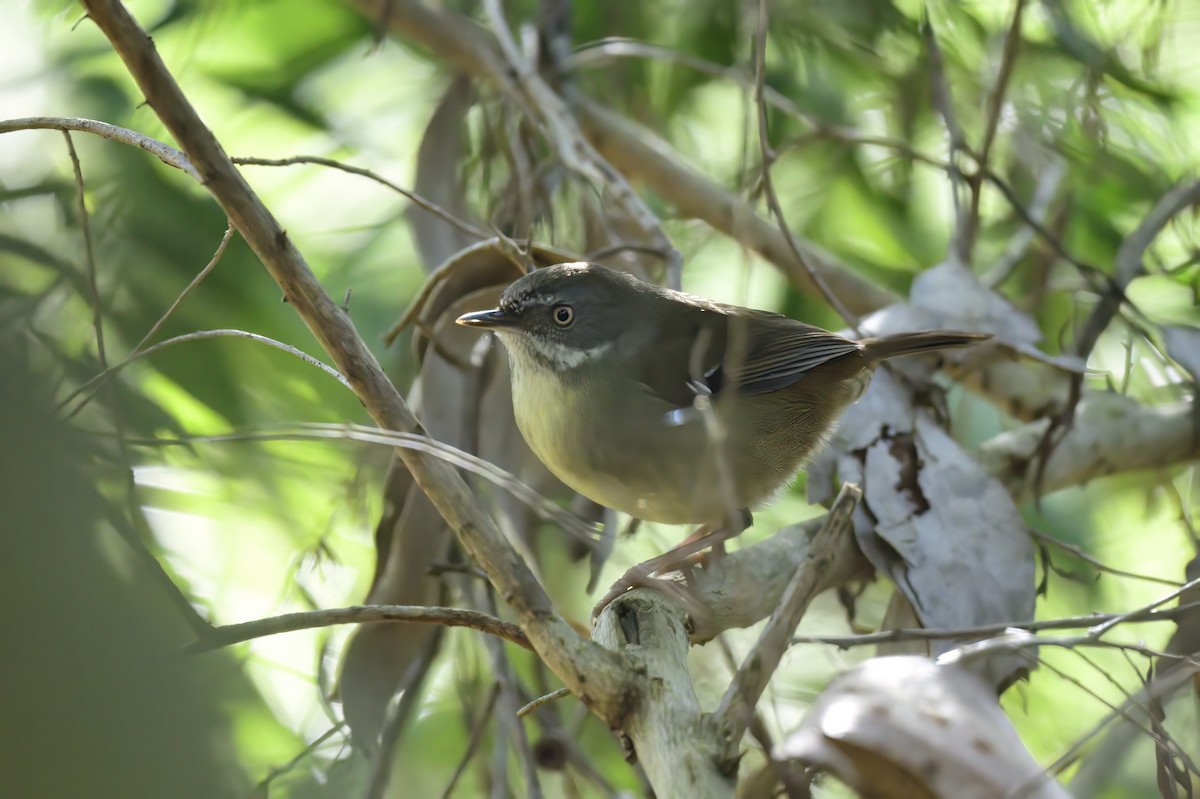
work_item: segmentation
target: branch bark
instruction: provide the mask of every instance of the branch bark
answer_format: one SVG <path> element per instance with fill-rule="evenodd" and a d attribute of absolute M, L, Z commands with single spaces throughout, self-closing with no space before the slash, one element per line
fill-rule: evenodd
<path fill-rule="evenodd" d="M 662 593 L 649 589 L 638 589 L 619 596 L 602 612 L 593 630 L 593 640 L 624 655 L 645 687 L 629 713 L 623 727 L 656 794 L 665 797 L 734 797 L 737 761 L 729 762 L 722 744 L 724 737 L 715 719 L 701 709 L 686 663 L 690 643 L 686 610 Z"/>
<path fill-rule="evenodd" d="M 342 372 L 374 421 L 384 428 L 405 432 L 416 431 L 417 421 L 344 312 L 325 291 L 290 238 L 246 182 L 187 99 L 160 58 L 150 38 L 118 0 L 82 0 L 90 18 L 108 38 L 146 98 L 192 164 L 206 187 L 279 285 L 288 300 Z M 632 696 L 625 665 L 619 656 L 583 639 L 553 610 L 549 599 L 522 559 L 480 507 L 456 470 L 435 458 L 409 450 L 397 450 L 400 458 L 506 602 L 514 608 L 536 651 L 560 679 L 606 722 L 618 725 Z"/>

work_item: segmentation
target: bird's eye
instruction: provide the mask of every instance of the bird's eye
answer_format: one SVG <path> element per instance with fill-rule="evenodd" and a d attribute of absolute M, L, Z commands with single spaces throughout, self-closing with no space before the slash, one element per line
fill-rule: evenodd
<path fill-rule="evenodd" d="M 552 311 L 552 316 L 556 324 L 562 327 L 567 327 L 574 321 L 575 315 L 573 308 L 568 305 L 560 305 L 554 307 Z"/>

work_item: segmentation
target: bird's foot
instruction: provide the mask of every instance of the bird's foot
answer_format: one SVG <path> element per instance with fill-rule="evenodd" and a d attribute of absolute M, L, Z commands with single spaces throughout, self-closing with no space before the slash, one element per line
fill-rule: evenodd
<path fill-rule="evenodd" d="M 645 587 L 660 590 L 692 610 L 700 604 L 695 594 L 690 588 L 692 567 L 703 560 L 702 551 L 711 549 L 710 558 L 715 559 L 725 555 L 725 541 L 739 534 L 751 525 L 752 519 L 749 511 L 741 510 L 736 521 L 722 528 L 704 524 L 682 542 L 663 554 L 632 567 L 615 583 L 593 608 L 592 619 L 596 619 L 606 606 L 619 596 L 635 588 Z M 684 573 L 684 580 L 656 579 L 661 575 L 677 571 Z"/>
<path fill-rule="evenodd" d="M 717 558 L 725 554 L 723 541 L 713 543 L 702 538 L 689 541 L 657 557 L 633 566 L 619 578 L 593 608 L 592 619 L 597 618 L 604 608 L 620 595 L 636 588 L 650 588 L 661 592 L 691 609 L 697 602 L 689 586 L 694 566 L 707 562 L 708 557 Z M 680 572 L 685 576 L 683 580 L 664 578 L 659 575 Z M 712 546 L 711 554 L 697 551 Z"/>
<path fill-rule="evenodd" d="M 650 561 L 631 567 L 621 578 L 619 578 L 593 608 L 591 616 L 593 620 L 616 598 L 636 588 L 646 588 L 656 590 L 689 608 L 695 603 L 686 581 L 667 578 L 655 577 L 646 567 Z M 690 572 L 690 565 L 681 569 L 686 573 Z"/>

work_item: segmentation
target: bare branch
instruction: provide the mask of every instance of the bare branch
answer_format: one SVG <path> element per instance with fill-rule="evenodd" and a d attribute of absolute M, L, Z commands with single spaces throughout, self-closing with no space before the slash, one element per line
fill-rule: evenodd
<path fill-rule="evenodd" d="M 606 187 L 658 250 L 666 254 L 668 281 L 674 289 L 680 288 L 682 257 L 670 242 L 657 218 L 629 184 L 624 175 L 610 165 L 583 135 L 562 98 L 550 88 L 532 66 L 527 63 L 517 48 L 504 16 L 499 0 L 484 0 L 484 5 L 501 51 L 505 59 L 515 72 L 519 86 L 523 89 L 538 117 L 546 126 L 548 136 L 564 165 L 584 177 Z"/>
<path fill-rule="evenodd" d="M 1059 190 L 1068 173 L 1066 160 L 1055 155 L 1050 163 L 1042 169 L 1032 198 L 1026 212 L 1029 218 L 1035 219 L 1039 225 L 1044 226 Z M 1037 232 L 1030 225 L 1023 225 L 1009 241 L 1004 252 L 981 279 L 986 284 L 994 288 L 1006 281 L 1027 254 Z"/>
<path fill-rule="evenodd" d="M 307 440 L 351 440 L 426 453 L 474 474 L 511 493 L 546 519 L 560 525 L 565 532 L 585 542 L 593 542 L 600 536 L 596 529 L 543 496 L 510 473 L 473 454 L 420 434 L 404 433 L 350 424 L 343 425 L 309 423 L 282 427 L 268 431 L 254 431 L 205 436 L 189 436 L 174 438 L 130 439 L 130 443 L 145 446 L 166 446 L 200 442 Z"/>
<path fill-rule="evenodd" d="M 450 799 L 459 780 L 466 770 L 472 759 L 483 737 L 484 731 L 488 728 L 494 706 L 499 695 L 499 683 L 493 683 L 488 699 L 481 709 L 476 719 L 472 724 L 467 746 L 462 757 L 442 795 L 443 799 Z"/>
<path fill-rule="evenodd" d="M 1180 464 L 1200 458 L 1200 440 L 1194 434 L 1194 417 L 1190 403 L 1147 408 L 1122 395 L 1096 392 L 1088 395 L 1078 406 L 1075 422 L 1044 464 L 1041 489 L 1049 492 L 1111 474 Z M 1042 419 L 998 435 L 980 445 L 976 455 L 987 470 L 1000 479 L 1017 498 L 1033 496 L 1035 462 L 1043 436 L 1052 420 Z"/>
<path fill-rule="evenodd" d="M 334 369 L 318 359 L 292 346 L 271 338 L 246 331 L 231 329 L 219 329 L 215 330 L 197 331 L 168 339 L 141 350 L 136 350 L 124 359 L 109 367 L 82 385 L 59 404 L 61 408 L 74 397 L 90 389 L 95 389 L 106 379 L 135 361 L 142 359 L 174 345 L 186 342 L 224 337 L 242 338 L 262 343 L 290 354 L 320 369 L 338 381 L 347 388 L 352 388 L 346 379 Z M 90 394 L 66 414 L 67 418 L 73 417 L 88 401 Z"/>
<path fill-rule="evenodd" d="M 183 301 L 198 284 L 202 282 L 215 267 L 224 253 L 232 237 L 234 230 L 231 224 L 227 229 L 211 259 L 206 265 L 184 289 L 134 348 L 131 355 L 115 366 L 110 367 L 73 391 L 58 404 L 59 409 L 64 408 L 72 399 L 88 390 L 88 397 L 72 410 L 69 416 L 74 416 L 86 405 L 88 400 L 103 384 L 109 376 L 143 353 L 143 349 L 174 313 Z"/>
<path fill-rule="evenodd" d="M 767 622 L 754 646 L 744 659 L 727 689 L 716 712 L 718 722 L 727 736 L 727 742 L 735 752 L 740 745 L 741 739 L 755 712 L 758 702 L 789 645 L 792 634 L 815 597 L 823 588 L 824 575 L 832 571 L 843 545 L 839 539 L 852 536 L 851 517 L 862 495 L 861 488 L 847 482 L 842 488 L 823 524 L 811 543 L 807 556 L 788 584 L 775 611 Z"/>
<path fill-rule="evenodd" d="M 1107 565 L 1078 546 L 1061 540 L 1050 535 L 1031 529 L 1030 534 L 1040 543 L 1050 545 L 1066 552 L 1075 557 L 1084 561 L 1099 571 L 1121 577 L 1176 587 L 1180 585 L 1179 581 L 1134 572 Z"/>
<path fill-rule="evenodd" d="M 532 649 L 530 642 L 518 626 L 481 612 L 459 608 L 393 605 L 363 605 L 342 608 L 290 613 L 252 621 L 214 627 L 185 650 L 194 653 L 205 652 L 253 639 L 302 630 L 347 624 L 363 624 L 387 622 L 400 622 L 438 624 L 453 627 L 466 627 L 498 637 L 527 649 Z"/>
<path fill-rule="evenodd" d="M 757 26 L 755 58 L 755 86 L 754 93 L 757 121 L 758 140 L 762 163 L 761 172 L 765 193 L 769 208 L 796 261 L 800 264 L 827 303 L 836 310 L 846 324 L 858 332 L 858 318 L 841 301 L 825 282 L 820 271 L 816 270 L 803 255 L 788 225 L 778 198 L 771 175 L 771 168 L 776 157 L 770 148 L 766 104 L 764 96 L 765 80 L 765 53 L 767 45 L 767 31 L 768 9 L 766 0 L 759 0 Z"/>
<path fill-rule="evenodd" d="M 970 155 L 971 151 L 957 117 L 941 51 L 931 21 L 926 19 L 922 29 L 923 38 L 928 53 L 933 105 L 944 120 L 950 143 L 950 169 L 951 189 L 956 222 L 952 250 L 962 264 L 969 264 L 973 234 L 970 213 L 959 195 L 959 185 L 968 187 L 973 195 L 978 192 L 978 184 L 972 186 L 958 164 L 962 155 Z"/>
<path fill-rule="evenodd" d="M 1000 66 L 995 84 L 988 98 L 986 120 L 984 130 L 984 138 L 979 150 L 979 160 L 983 163 L 987 163 L 999 126 L 1005 94 L 1015 61 L 1021 38 L 1022 19 L 1026 0 L 1015 0 L 1012 21 L 1005 37 Z M 972 216 L 977 219 L 978 211 L 978 193 L 973 197 Z"/>
<path fill-rule="evenodd" d="M 74 130 L 91 134 L 139 148 L 155 156 L 166 165 L 182 170 L 197 181 L 201 180 L 200 175 L 185 154 L 175 148 L 139 133 L 110 124 L 89 119 L 58 117 L 32 117 L 0 121 L 0 134 L 22 130 L 45 129 L 52 129 L 65 131 Z"/>
<path fill-rule="evenodd" d="M 529 702 L 520 708 L 516 713 L 517 717 L 523 717 L 533 712 L 541 707 L 559 699 L 561 699 L 571 695 L 569 689 L 564 688 L 561 688 L 539 697 Z"/>
<path fill-rule="evenodd" d="M 175 82 L 148 37 L 118 0 L 83 0 L 90 19 L 104 32 L 154 109 L 202 177 L 202 181 L 282 289 L 286 297 L 334 361 L 377 424 L 388 429 L 411 432 L 419 424 L 342 309 L 327 294 L 292 241 L 241 176 Z M 628 701 L 628 674 L 620 657 L 582 639 L 553 609 L 548 597 L 523 560 L 503 536 L 452 466 L 425 454 L 405 449 L 397 453 L 471 556 L 480 564 L 501 596 L 516 610 L 525 633 L 548 666 L 592 709 L 611 723 L 621 717 Z"/>
<path fill-rule="evenodd" d="M 1125 293 L 1130 283 L 1143 272 L 1143 255 L 1170 220 L 1189 207 L 1200 203 L 1200 180 L 1178 184 L 1163 195 L 1130 235 L 1125 238 L 1118 251 L 1114 264 L 1114 271 L 1108 291 L 1103 293 L 1097 306 L 1085 324 L 1077 342 L 1077 350 L 1080 355 L 1087 357 L 1125 299 Z"/>
<path fill-rule="evenodd" d="M 979 638 L 1002 633 L 1007 630 L 1016 629 L 1032 632 L 1046 630 L 1091 628 L 1098 624 L 1122 617 L 1122 623 L 1153 623 L 1174 621 L 1192 611 L 1200 609 L 1200 601 L 1164 610 L 1140 610 L 1130 614 L 1093 614 L 1049 620 L 1002 623 L 950 629 L 904 628 L 850 636 L 799 636 L 792 639 L 792 644 L 827 644 L 846 650 L 859 646 L 909 641 L 944 640 L 962 638 Z"/>
<path fill-rule="evenodd" d="M 412 191 L 384 178 L 371 170 L 343 163 L 334 159 L 316 156 L 292 156 L 287 158 L 273 159 L 253 157 L 235 157 L 231 159 L 233 163 L 241 165 L 272 166 L 286 166 L 300 164 L 311 164 L 324 166 L 367 178 L 384 186 L 400 194 L 421 208 L 440 218 L 463 232 L 482 240 L 492 237 L 490 233 L 477 227 L 447 211 L 431 201 Z"/>

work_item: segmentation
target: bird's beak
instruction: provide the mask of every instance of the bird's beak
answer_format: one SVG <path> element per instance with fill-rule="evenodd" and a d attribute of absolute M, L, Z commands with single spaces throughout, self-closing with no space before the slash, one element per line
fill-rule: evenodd
<path fill-rule="evenodd" d="M 502 328 L 510 328 L 519 325 L 519 319 L 506 313 L 499 308 L 469 313 L 461 316 L 456 320 L 457 324 L 465 326 L 489 329 Z"/>

